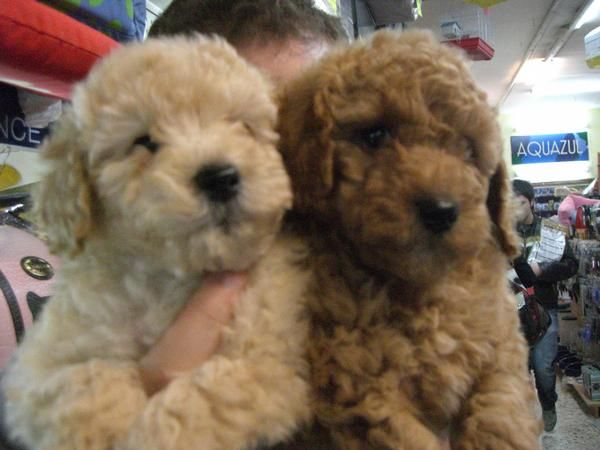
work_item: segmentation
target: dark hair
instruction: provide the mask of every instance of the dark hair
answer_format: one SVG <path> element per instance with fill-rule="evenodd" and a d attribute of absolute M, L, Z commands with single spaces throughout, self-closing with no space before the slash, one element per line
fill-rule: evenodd
<path fill-rule="evenodd" d="M 233 45 L 257 42 L 261 43 L 271 40 L 300 39 L 304 40 L 318 38 L 333 42 L 347 38 L 339 19 L 316 8 L 311 0 L 174 0 L 161 16 L 153 23 L 149 32 L 149 36 L 199 33 L 220 35 Z"/>
<path fill-rule="evenodd" d="M 515 179 L 512 181 L 513 191 L 516 196 L 521 195 L 527 198 L 530 202 L 534 199 L 535 195 L 534 190 L 532 184 L 524 180 L 519 179 Z"/>

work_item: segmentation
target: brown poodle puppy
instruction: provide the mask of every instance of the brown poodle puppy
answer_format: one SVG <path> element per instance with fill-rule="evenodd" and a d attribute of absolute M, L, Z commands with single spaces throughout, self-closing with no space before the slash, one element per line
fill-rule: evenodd
<path fill-rule="evenodd" d="M 309 303 L 313 326 L 309 346 L 317 419 L 340 449 L 437 450 L 447 435 L 453 449 L 538 449 L 539 422 L 534 415 L 534 398 L 527 371 L 527 348 L 519 329 L 515 303 L 507 289 L 505 275 L 508 260 L 516 254 L 516 239 L 511 221 L 510 197 L 495 113 L 473 81 L 463 56 L 456 50 L 440 45 L 426 32 L 384 32 L 333 53 L 288 86 L 282 96 L 280 116 L 281 147 L 294 189 L 295 212 L 291 222 L 312 247 L 311 265 L 316 268 Z"/>

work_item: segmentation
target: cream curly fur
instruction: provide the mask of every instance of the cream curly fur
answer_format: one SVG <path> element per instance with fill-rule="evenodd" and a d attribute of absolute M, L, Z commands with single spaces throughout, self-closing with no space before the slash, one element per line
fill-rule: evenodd
<path fill-rule="evenodd" d="M 535 401 L 527 370 L 527 348 L 519 329 L 515 303 L 506 286 L 505 271 L 516 250 L 507 176 L 501 157 L 502 146 L 494 112 L 472 79 L 464 57 L 456 50 L 441 45 L 427 32 L 378 32 L 369 39 L 334 52 L 287 87 L 281 98 L 280 121 L 281 147 L 293 187 L 295 214 L 290 221 L 311 246 L 311 264 L 315 270 L 308 307 L 312 315 L 309 357 L 315 394 L 316 432 L 322 436 L 302 436 L 295 443 L 277 448 L 317 448 L 415 450 L 442 449 L 445 435 L 454 450 L 538 450 L 539 423 L 534 414 Z M 458 215 L 447 231 L 428 227 L 422 208 L 423 202 L 457 206 Z"/>
<path fill-rule="evenodd" d="M 308 275 L 300 264 L 306 252 L 302 243 L 291 237 L 276 237 L 284 211 L 291 206 L 291 188 L 276 146 L 276 111 L 269 84 L 223 41 L 201 37 L 158 40 L 122 47 L 104 59 L 75 91 L 72 105 L 42 150 L 50 169 L 37 192 L 36 205 L 52 249 L 62 255 L 62 268 L 51 299 L 38 322 L 28 332 L 4 378 L 7 422 L 13 436 L 33 450 L 191 450 L 234 450 L 282 440 L 308 418 L 308 371 L 303 348 L 308 326 L 304 313 L 303 289 Z M 181 375 L 160 392 L 149 399 L 142 387 L 137 361 L 159 337 L 208 271 L 248 269 L 252 264 L 250 282 L 217 355 L 193 372 Z M 229 164 L 236 168 L 241 180 L 239 194 L 227 202 L 212 201 L 194 181 L 196 174 L 210 164 Z M 156 152 L 133 141 L 146 134 L 160 146 Z"/>

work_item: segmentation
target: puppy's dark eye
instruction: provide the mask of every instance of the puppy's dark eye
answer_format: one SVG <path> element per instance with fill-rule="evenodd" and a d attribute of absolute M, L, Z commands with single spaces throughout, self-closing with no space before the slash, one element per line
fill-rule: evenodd
<path fill-rule="evenodd" d="M 388 128 L 382 125 L 377 125 L 360 131 L 359 138 L 362 144 L 368 148 L 374 150 L 379 149 L 390 136 L 390 132 Z"/>
<path fill-rule="evenodd" d="M 157 152 L 159 148 L 159 144 L 152 140 L 150 136 L 148 135 L 144 135 L 139 137 L 133 142 L 133 146 L 140 145 L 146 148 L 146 149 L 152 153 L 156 153 Z"/>

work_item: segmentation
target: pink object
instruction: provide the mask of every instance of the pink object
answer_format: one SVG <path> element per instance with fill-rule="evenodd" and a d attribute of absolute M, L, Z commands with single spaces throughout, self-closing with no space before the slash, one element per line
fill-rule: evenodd
<path fill-rule="evenodd" d="M 39 276 L 48 273 L 48 268 L 39 258 L 49 263 L 55 274 L 60 263 L 56 256 L 50 255 L 44 241 L 25 231 L 11 226 L 1 225 L 0 230 L 0 371 L 4 368 L 23 333 L 33 322 L 32 308 L 35 312 L 37 307 L 41 306 L 40 298 L 50 296 L 53 279 L 40 279 L 28 274 L 27 270 L 34 275 Z M 28 259 L 22 260 L 28 257 L 34 257 Z"/>
<path fill-rule="evenodd" d="M 574 194 L 570 194 L 562 201 L 560 205 L 557 213 L 559 221 L 564 225 L 569 226 L 573 224 L 576 216 L 577 209 L 581 206 L 600 204 L 600 200 L 594 199 L 589 199 L 585 197 L 578 195 Z"/>

